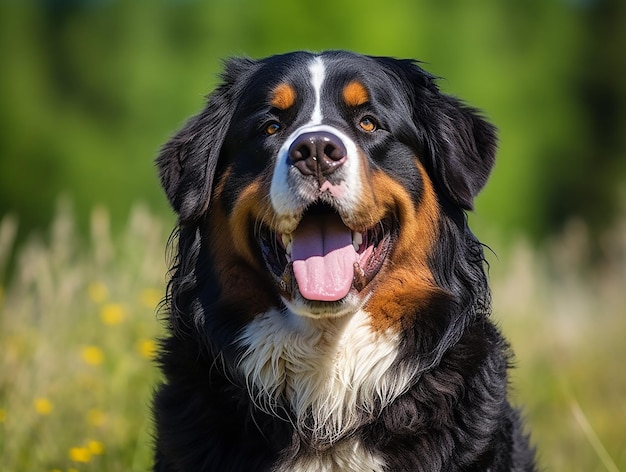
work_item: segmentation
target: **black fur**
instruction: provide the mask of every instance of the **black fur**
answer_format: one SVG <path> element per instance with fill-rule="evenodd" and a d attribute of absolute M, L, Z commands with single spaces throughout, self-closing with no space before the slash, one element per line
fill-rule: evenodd
<path fill-rule="evenodd" d="M 507 401 L 507 373 L 511 356 L 508 345 L 490 319 L 490 300 L 482 247 L 468 227 L 465 211 L 472 208 L 474 198 L 486 182 L 495 158 L 495 129 L 470 108 L 439 91 L 433 78 L 411 61 L 365 57 L 343 52 L 330 52 L 323 55 L 329 65 L 354 65 L 373 85 L 386 89 L 387 128 L 393 131 L 382 141 L 369 143 L 374 165 L 396 178 L 418 201 L 418 173 L 401 157 L 408 152 L 418 155 L 435 185 L 441 209 L 439 236 L 428 262 L 439 290 L 417 307 L 406 307 L 397 364 L 414 367 L 411 388 L 373 417 L 364 414 L 361 426 L 350 434 L 385 463 L 385 471 L 535 471 L 534 454 L 523 431 L 519 414 Z M 266 168 L 268 157 L 278 150 L 249 134 L 255 101 L 286 76 L 294 78 L 312 56 L 305 52 L 254 61 L 241 58 L 228 62 L 221 85 L 209 96 L 205 109 L 190 121 L 164 146 L 157 160 L 163 187 L 179 218 L 176 255 L 167 298 L 169 336 L 163 340 L 159 360 L 165 379 L 155 397 L 156 449 L 154 470 L 159 472 L 220 471 L 271 471 L 279 462 L 286 471 L 302 452 L 325 454 L 332 445 L 313 445 L 289 423 L 290 411 L 276 417 L 257 408 L 236 365 L 240 355 L 234 341 L 251 317 L 242 303 L 221 297 L 213 253 L 207 238 L 213 186 L 228 163 L 238 178 L 229 180 L 224 191 L 226 213 L 239 190 Z M 274 307 L 283 305 L 270 280 L 258 278 Z M 241 300 L 250 297 L 247 286 L 241 286 Z M 298 116 L 288 118 L 297 124 Z"/>

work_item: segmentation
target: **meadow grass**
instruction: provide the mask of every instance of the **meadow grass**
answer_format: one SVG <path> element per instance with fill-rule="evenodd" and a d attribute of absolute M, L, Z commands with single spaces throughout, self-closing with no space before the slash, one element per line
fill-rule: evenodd
<path fill-rule="evenodd" d="M 0 290 L 0 462 L 3 471 L 147 471 L 151 464 L 151 435 L 150 402 L 152 390 L 159 377 L 153 362 L 155 340 L 163 329 L 155 313 L 166 284 L 165 244 L 169 235 L 169 226 L 140 206 L 134 209 L 123 232 L 113 238 L 106 210 L 98 208 L 92 212 L 90 238 L 78 237 L 70 210 L 62 204 L 48 234 L 19 246 L 11 277 Z M 540 251 L 521 241 L 489 257 L 494 300 L 494 316 L 515 349 L 517 366 L 512 375 L 513 401 L 523 405 L 543 471 L 626 471 L 626 334 L 626 219 L 602 240 L 607 254 L 611 255 L 604 264 L 593 266 L 584 225 L 575 225 Z M 0 277 L 14 248 L 15 221 L 7 216 L 0 223 Z"/>
<path fill-rule="evenodd" d="M 626 219 L 622 219 L 612 230 L 599 239 L 599 248 L 593 250 L 585 226 L 579 222 L 571 224 L 563 235 L 550 241 L 542 250 L 533 249 L 523 242 L 518 242 L 510 251 L 491 264 L 491 278 L 494 295 L 494 316 L 511 342 L 516 356 L 516 367 L 512 372 L 512 390 L 515 401 L 524 405 L 527 419 L 543 470 L 575 472 L 626 471 L 626 310 Z M 597 256 L 598 252 L 604 254 L 601 263 Z"/>
<path fill-rule="evenodd" d="M 13 276 L 2 292 L 0 309 L 0 469 L 10 471 L 146 471 L 150 467 L 151 425 L 149 410 L 151 392 L 158 376 L 152 361 L 156 340 L 161 328 L 156 315 L 156 308 L 164 293 L 166 269 L 164 249 L 168 234 L 162 223 L 139 206 L 132 212 L 126 229 L 118 238 L 112 240 L 107 212 L 101 209 L 94 211 L 91 218 L 91 236 L 88 241 L 80 240 L 75 230 L 70 211 L 63 207 L 55 219 L 48 236 L 32 239 L 19 250 Z M 14 221 L 7 217 L 0 226 L 0 262 L 10 249 L 8 244 L 15 227 Z"/>

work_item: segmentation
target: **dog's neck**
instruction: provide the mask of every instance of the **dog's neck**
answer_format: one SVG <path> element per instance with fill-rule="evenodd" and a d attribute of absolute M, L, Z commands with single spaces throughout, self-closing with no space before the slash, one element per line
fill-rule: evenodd
<path fill-rule="evenodd" d="M 258 317 L 246 327 L 239 339 L 239 345 L 245 349 L 238 366 L 245 379 L 252 400 L 259 409 L 292 422 L 299 434 L 321 449 L 331 446 L 357 428 L 375 418 L 378 412 L 407 390 L 412 381 L 411 374 L 400 372 L 396 362 L 399 338 L 396 332 L 376 333 L 370 327 L 368 314 L 361 310 L 350 316 L 317 320 L 302 318 L 285 311 L 274 310 Z"/>

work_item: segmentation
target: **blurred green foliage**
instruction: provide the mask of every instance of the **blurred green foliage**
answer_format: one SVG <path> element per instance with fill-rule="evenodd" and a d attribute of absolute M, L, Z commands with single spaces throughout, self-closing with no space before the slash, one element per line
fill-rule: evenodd
<path fill-rule="evenodd" d="M 90 208 L 101 203 L 111 210 L 114 224 L 124 221 L 133 202 L 143 201 L 162 214 L 169 214 L 152 162 L 159 147 L 184 120 L 202 106 L 203 98 L 215 85 L 222 58 L 242 54 L 257 57 L 297 49 L 349 49 L 369 54 L 416 58 L 425 62 L 425 68 L 442 77 L 441 88 L 480 108 L 500 128 L 501 150 L 493 178 L 479 201 L 475 225 L 496 228 L 508 235 L 523 231 L 537 238 L 553 232 L 574 216 L 580 216 L 596 229 L 609 222 L 615 212 L 619 186 L 626 174 L 626 61 L 622 60 L 626 44 L 626 2 L 619 0 L 480 0 L 476 2 L 397 0 L 389 3 L 324 0 L 313 2 L 271 2 L 263 0 L 23 0 L 0 1 L 0 214 L 16 213 L 23 232 L 47 226 L 58 194 L 69 194 L 75 204 L 79 220 L 85 222 Z"/>

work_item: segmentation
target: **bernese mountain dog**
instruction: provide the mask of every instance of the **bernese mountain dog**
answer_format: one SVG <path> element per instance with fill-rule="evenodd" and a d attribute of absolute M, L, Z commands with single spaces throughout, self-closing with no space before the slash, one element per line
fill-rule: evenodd
<path fill-rule="evenodd" d="M 157 160 L 162 185 L 179 219 L 172 240 L 175 255 L 166 299 L 167 331 L 158 359 L 164 378 L 154 397 L 156 472 L 234 471 L 318 472 L 331 471 L 535 471 L 534 456 L 517 410 L 507 401 L 507 370 L 512 362 L 508 344 L 490 319 L 490 299 L 482 245 L 469 229 L 466 214 L 490 174 L 496 151 L 496 131 L 476 110 L 439 91 L 435 78 L 414 61 L 330 51 L 319 54 L 296 52 L 256 60 L 237 58 L 227 61 L 219 86 L 209 95 L 204 109 L 185 124 L 161 150 Z"/>

